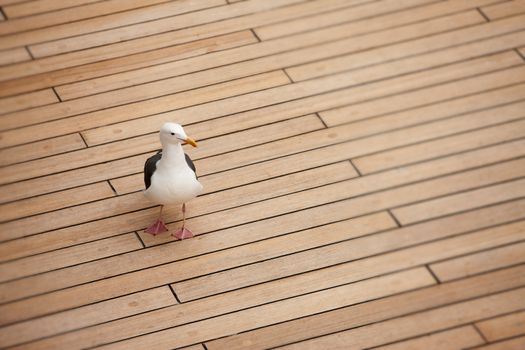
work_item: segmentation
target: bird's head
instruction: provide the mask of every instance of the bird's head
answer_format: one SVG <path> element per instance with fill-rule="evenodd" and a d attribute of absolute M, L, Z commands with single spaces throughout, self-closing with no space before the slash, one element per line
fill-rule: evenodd
<path fill-rule="evenodd" d="M 197 143 L 191 138 L 187 136 L 182 126 L 178 124 L 169 122 L 163 125 L 160 130 L 160 140 L 163 145 L 168 144 L 174 144 L 179 143 L 179 144 L 184 142 L 193 146 L 193 147 L 197 147 Z"/>

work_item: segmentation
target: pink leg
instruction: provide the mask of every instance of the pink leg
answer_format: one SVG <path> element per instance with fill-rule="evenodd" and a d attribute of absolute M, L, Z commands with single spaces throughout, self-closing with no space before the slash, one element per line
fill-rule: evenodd
<path fill-rule="evenodd" d="M 162 215 L 163 207 L 161 204 L 160 209 L 159 218 L 151 225 L 147 228 L 145 230 L 146 233 L 151 233 L 149 234 L 155 235 L 168 231 L 168 229 L 163 220 L 162 219 Z"/>
<path fill-rule="evenodd" d="M 185 214 L 186 210 L 185 203 L 182 205 L 183 221 L 182 227 L 173 234 L 171 235 L 178 239 L 182 240 L 187 238 L 191 238 L 194 236 L 192 232 L 189 229 L 185 228 Z"/>

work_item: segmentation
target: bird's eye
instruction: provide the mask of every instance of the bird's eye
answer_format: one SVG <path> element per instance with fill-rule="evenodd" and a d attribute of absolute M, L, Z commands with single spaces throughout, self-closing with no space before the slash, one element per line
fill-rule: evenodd
<path fill-rule="evenodd" d="M 172 136 L 176 134 L 172 132 L 171 134 Z"/>

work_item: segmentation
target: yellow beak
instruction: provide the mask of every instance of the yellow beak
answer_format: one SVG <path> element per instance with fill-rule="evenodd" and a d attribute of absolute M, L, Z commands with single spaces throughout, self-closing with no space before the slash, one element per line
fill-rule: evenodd
<path fill-rule="evenodd" d="M 194 147 L 198 147 L 196 141 L 189 137 L 185 139 L 185 141 L 188 145 L 189 144 Z"/>

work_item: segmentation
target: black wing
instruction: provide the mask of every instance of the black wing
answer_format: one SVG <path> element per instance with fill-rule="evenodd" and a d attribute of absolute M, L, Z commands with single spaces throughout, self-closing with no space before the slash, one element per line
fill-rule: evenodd
<path fill-rule="evenodd" d="M 185 155 L 185 159 L 188 166 L 192 169 L 195 174 L 196 178 L 198 178 L 196 171 L 196 168 L 193 162 L 190 157 L 186 154 Z"/>
<path fill-rule="evenodd" d="M 146 189 L 151 185 L 151 178 L 156 169 L 156 163 L 161 159 L 162 155 L 162 151 L 158 151 L 158 153 L 152 156 L 146 160 L 144 167 L 144 181 Z"/>

